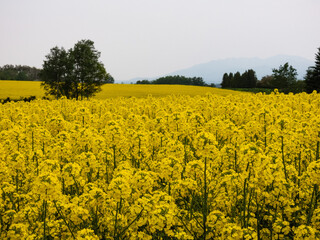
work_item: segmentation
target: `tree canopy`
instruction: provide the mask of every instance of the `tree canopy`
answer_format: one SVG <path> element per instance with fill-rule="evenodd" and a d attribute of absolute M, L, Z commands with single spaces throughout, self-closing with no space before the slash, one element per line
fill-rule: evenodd
<path fill-rule="evenodd" d="M 241 74 L 239 73 L 241 72 L 236 72 L 235 74 L 231 73 L 227 74 L 228 73 L 224 73 L 221 85 L 223 89 L 224 88 L 255 88 L 257 83 L 257 79 L 255 71 L 251 69 L 250 69 Z"/>
<path fill-rule="evenodd" d="M 207 86 L 207 85 L 201 77 L 188 77 L 177 75 L 173 76 L 169 76 L 161 77 L 157 79 L 152 81 L 146 80 L 137 81 L 136 83 L 139 84 L 169 84 L 186 85 L 203 86 Z"/>
<path fill-rule="evenodd" d="M 293 68 L 288 62 L 283 65 L 279 65 L 281 66 L 277 69 L 272 69 L 273 74 L 272 75 L 272 80 L 271 84 L 274 88 L 278 88 L 283 90 L 292 88 L 295 84 L 297 80 L 297 70 L 294 68 Z"/>
<path fill-rule="evenodd" d="M 17 80 L 30 81 L 39 80 L 39 77 L 40 69 L 37 69 L 37 68 L 24 65 L 10 65 L 8 64 L 1 67 L 0 68 L 0 80 Z"/>
<path fill-rule="evenodd" d="M 318 53 L 316 53 L 315 60 L 315 66 L 309 67 L 306 74 L 305 78 L 306 90 L 309 94 L 310 93 L 315 90 L 318 92 L 320 92 L 320 46 L 318 49 Z"/>
<path fill-rule="evenodd" d="M 101 91 L 101 85 L 105 83 L 114 83 L 113 79 L 106 71 L 103 64 L 99 61 L 100 53 L 94 47 L 94 42 L 90 40 L 81 40 L 75 44 L 73 48 L 67 51 L 63 48 L 56 47 L 52 48 L 44 61 L 41 73 L 41 77 L 43 81 L 42 85 L 48 94 L 52 95 L 58 98 L 62 96 L 69 98 L 81 99 L 93 96 L 96 92 Z"/>

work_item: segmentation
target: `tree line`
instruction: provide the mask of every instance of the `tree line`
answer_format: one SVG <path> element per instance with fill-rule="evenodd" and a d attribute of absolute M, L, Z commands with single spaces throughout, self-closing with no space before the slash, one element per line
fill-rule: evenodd
<path fill-rule="evenodd" d="M 175 76 L 168 76 L 157 78 L 159 79 L 148 81 L 150 80 L 140 80 L 135 83 L 137 84 L 169 84 L 184 85 L 203 86 L 207 86 L 209 85 L 205 83 L 202 77 L 188 77 L 177 75 L 173 75 Z M 210 86 L 214 86 L 214 83 L 213 85 Z"/>
<path fill-rule="evenodd" d="M 222 82 L 221 84 L 222 88 L 252 88 L 256 87 L 257 81 L 257 79 L 255 71 L 251 69 L 250 69 L 241 74 L 239 73 L 241 72 L 236 72 L 235 74 L 231 73 L 225 73 L 223 76 Z"/>
<path fill-rule="evenodd" d="M 40 80 L 40 72 L 41 70 L 34 67 L 32 67 L 24 65 L 10 65 L 8 64 L 1 67 L 0 65 L 0 80 L 16 80 L 29 81 Z"/>
<path fill-rule="evenodd" d="M 318 48 L 318 52 L 315 57 L 315 66 L 309 67 L 303 80 L 297 80 L 297 70 L 288 63 L 288 62 L 281 66 L 277 69 L 272 69 L 272 75 L 268 75 L 261 78 L 261 81 L 257 80 L 256 74 L 254 70 L 250 69 L 241 74 L 237 71 L 235 74 L 231 73 L 224 73 L 221 84 L 221 88 L 268 88 L 272 89 L 276 88 L 284 92 L 292 92 L 296 93 L 306 91 L 308 94 L 315 90 L 320 93 L 320 48 Z"/>
<path fill-rule="evenodd" d="M 307 72 L 305 76 L 306 92 L 310 93 L 315 90 L 319 93 L 320 93 L 320 46 L 318 49 L 318 52 L 315 57 L 315 65 L 308 68 Z"/>

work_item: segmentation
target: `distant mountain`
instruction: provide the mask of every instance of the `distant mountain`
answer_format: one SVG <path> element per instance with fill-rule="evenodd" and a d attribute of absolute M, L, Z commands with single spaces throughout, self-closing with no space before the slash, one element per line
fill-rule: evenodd
<path fill-rule="evenodd" d="M 308 67 L 314 65 L 313 61 L 297 56 L 278 55 L 268 58 L 264 59 L 256 58 L 232 58 L 219 60 L 215 60 L 205 63 L 196 65 L 191 67 L 166 74 L 167 75 L 182 75 L 188 77 L 202 77 L 206 83 L 214 83 L 219 84 L 222 80 L 223 74 L 231 72 L 234 73 L 238 71 L 241 73 L 249 69 L 253 69 L 256 73 L 259 80 L 266 75 L 272 75 L 272 68 L 279 68 L 280 65 L 284 65 L 287 61 L 291 65 L 296 69 L 298 74 L 297 78 L 302 80 L 304 76 Z"/>
<path fill-rule="evenodd" d="M 256 73 L 259 80 L 264 76 L 272 74 L 272 69 L 276 68 L 279 69 L 280 65 L 284 65 L 287 61 L 291 65 L 296 69 L 298 74 L 297 78 L 301 80 L 303 79 L 309 66 L 313 66 L 315 64 L 314 61 L 301 57 L 296 56 L 280 55 L 275 56 L 263 59 L 259 58 L 229 58 L 225 59 L 215 60 L 205 63 L 195 65 L 189 68 L 179 70 L 166 74 L 160 76 L 146 77 L 139 77 L 123 81 L 120 82 L 125 83 L 136 83 L 136 81 L 145 79 L 150 80 L 154 80 L 160 77 L 171 75 L 181 75 L 187 77 L 202 77 L 206 83 L 210 84 L 211 83 L 220 84 L 224 73 L 235 73 L 238 71 L 241 73 L 249 69 L 253 69 Z"/>

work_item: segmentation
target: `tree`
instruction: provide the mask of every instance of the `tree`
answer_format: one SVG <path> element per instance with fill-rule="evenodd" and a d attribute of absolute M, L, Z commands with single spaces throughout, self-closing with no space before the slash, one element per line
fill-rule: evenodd
<path fill-rule="evenodd" d="M 274 88 L 278 88 L 283 90 L 287 90 L 288 89 L 294 85 L 297 79 L 296 80 L 297 73 L 296 69 L 289 65 L 288 62 L 283 65 L 284 66 L 280 65 L 279 69 L 272 69 L 273 75 L 272 73 L 273 78 L 272 81 L 272 85 Z"/>
<path fill-rule="evenodd" d="M 273 76 L 269 75 L 265 75 L 267 76 L 262 77 L 260 81 L 257 82 L 257 87 L 262 88 L 272 88 Z"/>
<path fill-rule="evenodd" d="M 191 80 L 191 85 L 200 86 L 205 86 L 206 84 L 203 79 L 202 77 L 193 77 Z"/>
<path fill-rule="evenodd" d="M 107 82 L 113 82 L 113 79 L 106 71 L 103 64 L 99 61 L 100 53 L 94 47 L 94 42 L 90 40 L 81 40 L 75 44 L 74 48 L 67 51 L 63 48 L 54 47 L 46 57 L 46 59 L 43 64 L 43 68 L 41 72 L 41 76 L 43 81 L 42 85 L 48 94 L 56 96 L 58 98 L 65 95 L 68 98 L 82 99 L 85 97 L 87 98 L 93 95 L 97 92 L 101 90 L 101 85 Z"/>
<path fill-rule="evenodd" d="M 226 72 L 223 76 L 222 82 L 221 84 L 222 88 L 255 88 L 257 83 L 257 79 L 255 71 L 251 69 L 250 69 L 241 74 L 239 73 L 241 72 L 236 72 L 233 76 L 233 73 L 229 73 L 229 76 Z"/>
<path fill-rule="evenodd" d="M 69 98 L 70 92 L 72 92 L 70 81 L 71 81 L 70 76 L 71 69 L 71 65 L 69 60 L 67 51 L 63 48 L 60 48 L 56 46 L 50 50 L 50 54 L 46 55 L 46 59 L 43 64 L 43 68 L 40 73 L 41 78 L 45 81 L 40 85 L 43 86 L 47 94 L 55 96 L 58 98 L 62 96 Z"/>
<path fill-rule="evenodd" d="M 0 80 L 15 80 L 30 81 L 39 80 L 39 77 L 40 69 L 38 69 L 34 67 L 18 65 L 5 65 L 2 67 L 0 67 Z"/>
<path fill-rule="evenodd" d="M 221 85 L 222 88 L 226 88 L 230 87 L 230 79 L 228 74 L 226 73 L 224 73 Z"/>
<path fill-rule="evenodd" d="M 145 80 L 139 80 L 135 83 L 138 84 L 150 84 L 152 83 L 148 80 L 144 79 Z"/>
<path fill-rule="evenodd" d="M 315 61 L 315 66 L 309 67 L 306 74 L 305 79 L 306 90 L 309 94 L 310 93 L 315 90 L 318 92 L 320 92 L 320 46 L 318 49 L 318 53 L 316 54 Z"/>
<path fill-rule="evenodd" d="M 246 86 L 244 87 L 251 88 L 255 88 L 257 84 L 257 79 L 255 71 L 251 69 L 250 68 L 247 72 L 246 70 L 247 74 L 247 78 L 245 82 L 246 82 Z"/>
<path fill-rule="evenodd" d="M 231 82 L 231 87 L 234 88 L 239 88 L 241 84 L 241 80 L 242 81 L 240 72 L 239 71 L 235 73 Z"/>
<path fill-rule="evenodd" d="M 169 76 L 161 77 L 157 79 L 150 82 L 152 84 L 169 84 L 186 85 L 191 85 L 202 86 L 206 86 L 206 84 L 201 77 L 193 77 L 193 78 L 177 75 L 173 76 Z M 140 84 L 142 83 L 140 82 L 139 82 Z"/>

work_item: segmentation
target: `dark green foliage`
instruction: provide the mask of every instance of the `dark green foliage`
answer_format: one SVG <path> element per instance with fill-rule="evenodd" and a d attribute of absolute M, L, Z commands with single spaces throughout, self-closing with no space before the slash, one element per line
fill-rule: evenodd
<path fill-rule="evenodd" d="M 229 88 L 232 90 L 247 92 L 256 93 L 262 93 L 269 94 L 275 91 L 273 90 L 275 89 L 265 88 Z"/>
<path fill-rule="evenodd" d="M 255 88 L 257 84 L 257 79 L 255 71 L 251 69 L 247 70 L 242 76 L 243 79 L 245 79 L 244 84 L 244 86 L 242 87 L 251 88 Z"/>
<path fill-rule="evenodd" d="M 63 48 L 53 47 L 50 52 L 46 57 L 46 59 L 43 64 L 43 69 L 41 72 L 41 78 L 45 81 L 41 84 L 47 92 L 47 94 L 55 96 L 58 98 L 65 95 L 68 99 L 72 90 L 71 76 L 72 68 L 72 64 L 69 58 L 67 51 Z"/>
<path fill-rule="evenodd" d="M 228 73 L 230 74 L 225 73 L 223 76 L 222 82 L 221 84 L 222 88 L 255 88 L 257 83 L 257 79 L 255 71 L 251 69 L 250 69 L 241 74 L 239 73 L 241 72 L 236 72 L 233 76 L 233 73 Z"/>
<path fill-rule="evenodd" d="M 113 79 L 106 71 L 103 64 L 99 62 L 100 52 L 95 50 L 93 41 L 89 40 L 81 40 L 75 44 L 74 48 L 67 51 L 63 48 L 54 47 L 46 57 L 46 59 L 43 64 L 43 68 L 41 72 L 41 77 L 43 81 L 42 85 L 48 94 L 58 97 L 65 96 L 68 98 L 80 99 L 87 98 L 93 95 L 97 92 L 101 90 L 101 85 L 105 83 L 114 83 Z"/>
<path fill-rule="evenodd" d="M 189 78 L 182 76 L 177 75 L 173 76 L 168 76 L 162 77 L 157 79 L 152 82 L 154 84 L 173 84 L 184 85 L 188 85 L 205 86 L 206 85 L 202 78 L 201 77 L 197 77 Z"/>
<path fill-rule="evenodd" d="M 297 72 L 295 68 L 288 64 L 288 62 L 283 65 L 280 66 L 279 69 L 272 69 L 273 73 L 273 75 L 272 73 L 273 78 L 271 83 L 272 87 L 284 90 L 292 88 L 295 84 L 297 80 L 297 78 L 296 80 Z"/>
<path fill-rule="evenodd" d="M 114 78 L 109 74 L 108 73 L 108 78 L 104 79 L 103 83 L 114 83 Z"/>
<path fill-rule="evenodd" d="M 140 80 L 135 83 L 137 84 L 150 84 L 152 83 L 148 80 Z"/>
<path fill-rule="evenodd" d="M 262 77 L 260 81 L 257 82 L 257 87 L 260 88 L 272 88 L 272 86 L 273 76 L 269 75 L 265 75 L 267 76 Z"/>
<path fill-rule="evenodd" d="M 231 87 L 236 88 L 242 87 L 243 83 L 242 85 L 242 78 L 240 72 L 236 72 L 234 75 L 233 79 L 231 81 Z"/>
<path fill-rule="evenodd" d="M 234 80 L 233 82 L 234 76 L 234 74 L 230 72 L 228 76 L 228 81 L 229 85 L 226 87 L 229 88 L 232 86 L 233 86 Z"/>
<path fill-rule="evenodd" d="M 286 91 L 284 92 L 288 92 L 297 93 L 304 92 L 306 89 L 306 82 L 302 80 L 298 80 Z"/>
<path fill-rule="evenodd" d="M 318 48 L 318 53 L 316 54 L 315 61 L 315 66 L 309 67 L 308 69 L 305 77 L 306 89 L 307 92 L 310 93 L 315 90 L 319 93 L 320 91 L 320 48 Z"/>
<path fill-rule="evenodd" d="M 145 80 L 137 81 L 136 84 L 167 84 L 186 85 L 203 86 L 207 86 L 207 85 L 203 80 L 201 77 L 196 77 L 190 78 L 183 76 L 176 75 L 174 76 L 168 76 L 162 77 L 152 81 Z"/>
<path fill-rule="evenodd" d="M 229 75 L 226 73 L 224 73 L 221 85 L 222 88 L 225 88 L 230 87 L 231 83 L 231 79 L 233 78 L 230 79 Z"/>
<path fill-rule="evenodd" d="M 12 99 L 9 97 L 8 97 L 5 99 L 1 99 L 0 102 L 3 104 L 10 102 L 17 102 L 19 101 L 30 102 L 36 99 L 36 96 L 31 96 L 27 97 L 20 97 L 20 99 Z"/>
<path fill-rule="evenodd" d="M 5 65 L 2 67 L 0 67 L 0 80 L 19 80 L 30 81 L 39 80 L 39 77 L 40 69 L 38 69 L 34 67 L 25 66 L 17 65 Z"/>

